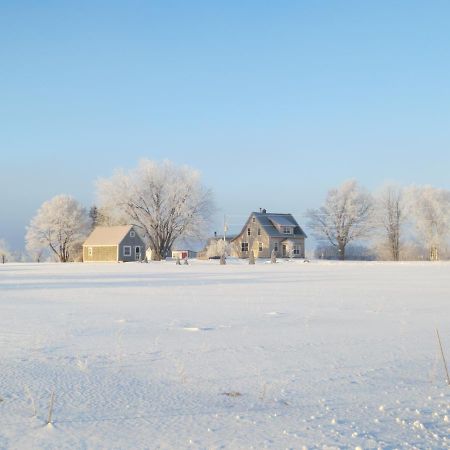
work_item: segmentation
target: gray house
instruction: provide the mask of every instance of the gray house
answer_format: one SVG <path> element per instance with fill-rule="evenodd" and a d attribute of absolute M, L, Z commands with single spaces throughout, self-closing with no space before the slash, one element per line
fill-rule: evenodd
<path fill-rule="evenodd" d="M 259 212 L 252 212 L 240 234 L 231 241 L 231 256 L 242 258 L 247 258 L 252 249 L 256 258 L 270 258 L 272 252 L 274 249 L 278 257 L 282 257 L 305 258 L 305 240 L 307 236 L 291 214 L 287 214 L 269 213 L 264 209 Z"/>
<path fill-rule="evenodd" d="M 83 262 L 121 262 L 140 261 L 145 258 L 145 244 L 132 225 L 124 226 L 97 226 L 83 244 Z"/>

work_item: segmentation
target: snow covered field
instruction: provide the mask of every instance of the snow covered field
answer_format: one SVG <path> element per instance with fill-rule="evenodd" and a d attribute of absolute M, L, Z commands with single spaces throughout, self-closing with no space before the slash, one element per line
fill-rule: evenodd
<path fill-rule="evenodd" d="M 246 265 L 238 262 L 219 267 L 218 262 L 193 262 L 188 266 L 177 266 L 173 263 L 129 264 L 8 264 L 0 266 L 0 448 L 29 449 L 163 449 L 332 448 L 427 448 L 450 449 L 450 386 L 446 385 L 435 333 L 437 326 L 450 361 L 450 263 L 291 263 Z M 55 394 L 53 425 L 45 426 L 52 390 Z"/>

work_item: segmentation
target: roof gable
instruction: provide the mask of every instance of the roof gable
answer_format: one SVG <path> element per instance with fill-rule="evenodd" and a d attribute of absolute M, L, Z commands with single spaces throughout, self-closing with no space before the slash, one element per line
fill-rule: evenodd
<path fill-rule="evenodd" d="M 95 228 L 86 240 L 83 245 L 86 246 L 92 245 L 93 246 L 110 246 L 119 245 L 120 243 L 133 228 L 133 225 L 126 225 L 124 226 L 99 226 Z"/>

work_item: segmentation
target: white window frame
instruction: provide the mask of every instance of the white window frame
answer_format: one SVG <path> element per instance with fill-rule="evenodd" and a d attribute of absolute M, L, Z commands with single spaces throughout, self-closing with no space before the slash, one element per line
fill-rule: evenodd
<path fill-rule="evenodd" d="M 261 242 L 259 242 L 259 252 L 262 252 L 263 250 L 263 243 Z"/>
<path fill-rule="evenodd" d="M 127 245 L 123 247 L 123 256 L 126 257 L 131 257 L 132 255 L 132 247 L 128 245 Z"/>
<path fill-rule="evenodd" d="M 130 237 L 133 238 L 134 238 L 136 234 L 134 230 L 131 230 L 130 233 Z"/>
<path fill-rule="evenodd" d="M 241 252 L 243 253 L 247 253 L 249 250 L 249 243 L 247 242 L 241 242 Z"/>
<path fill-rule="evenodd" d="M 293 227 L 285 226 L 284 225 L 282 229 L 283 233 L 284 234 L 293 234 Z"/>
<path fill-rule="evenodd" d="M 294 244 L 293 247 L 293 255 L 300 255 L 301 253 L 301 245 L 299 244 Z"/>

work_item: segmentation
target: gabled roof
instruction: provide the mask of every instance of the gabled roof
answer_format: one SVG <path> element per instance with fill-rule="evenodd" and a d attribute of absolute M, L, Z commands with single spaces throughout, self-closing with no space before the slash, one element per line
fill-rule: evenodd
<path fill-rule="evenodd" d="M 92 232 L 86 240 L 83 245 L 86 246 L 92 245 L 93 246 L 110 246 L 119 245 L 120 243 L 130 231 L 134 227 L 131 225 L 127 225 L 123 226 L 97 226 Z"/>
<path fill-rule="evenodd" d="M 249 221 L 253 217 L 257 218 L 256 219 L 267 234 L 271 237 L 282 237 L 286 238 L 287 236 L 294 237 L 302 237 L 306 238 L 307 236 L 299 225 L 295 219 L 292 214 L 273 213 L 261 212 L 252 212 L 243 230 L 240 235 L 244 232 L 247 225 Z M 294 232 L 291 236 L 280 232 L 275 225 L 282 226 L 290 226 L 294 228 Z"/>

